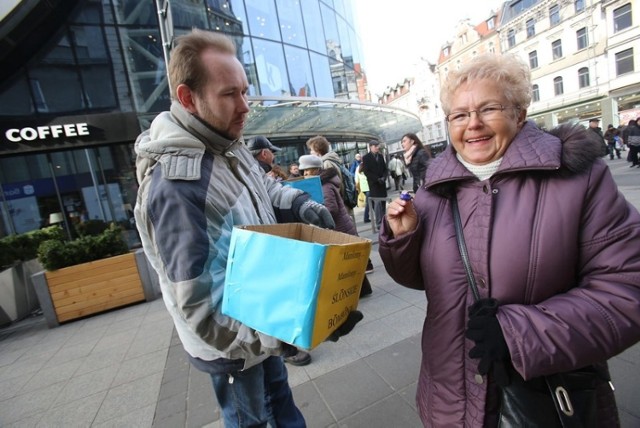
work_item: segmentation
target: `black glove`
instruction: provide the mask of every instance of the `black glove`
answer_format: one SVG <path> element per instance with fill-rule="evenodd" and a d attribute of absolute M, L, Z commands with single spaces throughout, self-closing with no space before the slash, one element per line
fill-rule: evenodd
<path fill-rule="evenodd" d="M 334 342 L 338 341 L 340 337 L 346 335 L 352 331 L 356 324 L 364 318 L 363 314 L 357 310 L 353 310 L 348 314 L 347 318 L 344 323 L 339 326 L 326 340 Z"/>
<path fill-rule="evenodd" d="M 305 223 L 315 225 L 324 228 L 331 229 L 335 229 L 335 223 L 330 213 L 326 207 L 308 198 L 301 206 L 298 213 L 299 218 Z"/>
<path fill-rule="evenodd" d="M 466 337 L 474 341 L 476 346 L 471 349 L 469 353 L 469 357 L 479 359 L 478 372 L 483 375 L 491 374 L 491 376 L 499 386 L 507 386 L 510 382 L 508 371 L 510 360 L 510 354 L 499 323 L 496 317 L 497 310 L 499 305 L 497 300 L 490 298 L 477 300 L 469 309 L 469 320 L 467 326 Z"/>
<path fill-rule="evenodd" d="M 381 177 L 377 179 L 377 182 L 380 184 L 385 184 L 385 180 L 386 182 L 385 178 Z"/>

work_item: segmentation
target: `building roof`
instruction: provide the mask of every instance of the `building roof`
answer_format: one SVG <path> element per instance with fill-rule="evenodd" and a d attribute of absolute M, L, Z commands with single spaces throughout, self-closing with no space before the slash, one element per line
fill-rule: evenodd
<path fill-rule="evenodd" d="M 419 132 L 422 128 L 419 116 L 400 108 L 350 100 L 308 98 L 304 97 L 263 97 L 251 96 L 249 100 L 251 108 L 244 131 L 245 136 L 254 135 L 264 135 L 277 139 L 297 138 L 304 139 L 320 134 L 326 137 L 347 139 L 351 141 L 367 141 L 375 139 L 385 142 L 399 140 L 406 132 Z"/>

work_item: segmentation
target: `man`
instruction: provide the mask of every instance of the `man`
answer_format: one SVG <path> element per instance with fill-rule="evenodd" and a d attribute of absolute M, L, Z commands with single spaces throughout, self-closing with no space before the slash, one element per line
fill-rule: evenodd
<path fill-rule="evenodd" d="M 616 138 L 618 135 L 618 130 L 611 124 L 609 124 L 603 136 L 608 146 L 608 151 L 610 160 L 614 160 L 614 151 L 618 159 L 621 159 L 621 153 L 619 145 L 615 143 L 617 143 Z"/>
<path fill-rule="evenodd" d="M 289 165 L 289 178 L 297 178 L 302 176 L 299 169 L 299 165 L 296 163 L 294 162 Z"/>
<path fill-rule="evenodd" d="M 596 136 L 597 140 L 601 143 L 602 149 L 602 156 L 606 156 L 609 152 L 608 147 L 604 139 L 602 131 L 599 125 L 599 119 L 595 118 L 589 119 L 589 130 L 593 132 Z"/>
<path fill-rule="evenodd" d="M 155 118 L 149 130 L 141 134 L 135 144 L 137 176 L 140 183 L 135 210 L 135 217 L 145 253 L 159 277 L 163 298 L 184 348 L 195 367 L 210 374 L 226 427 L 253 426 L 305 427 L 304 418 L 293 401 L 282 356 L 295 354 L 296 348 L 252 329 L 224 315 L 221 309 L 230 236 L 234 225 L 251 224 L 271 224 L 281 221 L 297 221 L 333 228 L 333 221 L 326 208 L 310 200 L 309 195 L 297 189 L 283 186 L 264 174 L 241 140 L 249 108 L 247 100 L 248 81 L 232 40 L 221 34 L 196 30 L 178 38 L 168 66 L 172 103 L 170 111 L 161 113 Z M 357 311 L 352 311 L 338 336 L 359 320 Z"/>
<path fill-rule="evenodd" d="M 386 184 L 387 172 L 387 166 L 383 156 L 379 151 L 379 141 L 372 140 L 368 143 L 369 147 L 369 152 L 362 157 L 363 171 L 367 179 L 369 187 L 369 198 L 387 198 Z M 386 202 L 384 200 L 374 203 L 374 211 L 376 226 L 379 228 L 386 209 Z"/>
<path fill-rule="evenodd" d="M 281 150 L 279 147 L 275 146 L 264 136 L 258 136 L 251 138 L 247 144 L 247 148 L 258 162 L 260 166 L 265 173 L 269 173 L 275 160 L 275 153 Z"/>
<path fill-rule="evenodd" d="M 258 162 L 265 174 L 269 174 L 272 170 L 276 152 L 281 151 L 281 148 L 274 145 L 264 136 L 257 136 L 252 138 L 251 138 L 247 144 L 247 148 Z M 304 366 L 310 364 L 311 360 L 311 355 L 307 352 L 300 350 L 298 350 L 295 354 L 284 357 L 284 361 L 295 366 Z"/>

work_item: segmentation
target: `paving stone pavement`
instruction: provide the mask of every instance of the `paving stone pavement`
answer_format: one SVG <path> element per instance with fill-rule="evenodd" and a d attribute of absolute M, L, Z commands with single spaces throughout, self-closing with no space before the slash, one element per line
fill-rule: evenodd
<path fill-rule="evenodd" d="M 207 375 L 197 371 L 189 365 L 161 299 L 67 323 L 49 330 L 42 316 L 35 316 L 0 329 L 0 427 L 222 427 L 219 410 Z M 420 333 L 426 310 L 426 301 L 423 293 L 397 286 L 384 271 L 377 252 L 376 237 L 369 225 L 362 223 L 362 210 L 356 209 L 359 233 L 374 242 L 372 258 L 376 270 L 369 276 L 374 290 L 373 296 L 361 300 L 359 308 L 366 317 L 352 333 L 336 343 L 323 343 L 311 352 L 313 363 L 304 367 L 287 366 L 295 399 L 310 427 L 353 427 L 358 428 L 421 427 L 414 400 L 420 357 Z M 639 387 L 640 383 L 640 344 L 609 360 L 623 428 L 640 427 Z M 631 203 L 640 208 L 640 169 L 631 168 L 622 160 L 608 161 L 622 192 Z"/>

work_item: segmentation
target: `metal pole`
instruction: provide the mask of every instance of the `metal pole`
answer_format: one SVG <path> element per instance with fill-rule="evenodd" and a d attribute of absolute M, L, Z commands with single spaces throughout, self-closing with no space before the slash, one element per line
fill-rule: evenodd
<path fill-rule="evenodd" d="M 173 37 L 172 35 L 173 31 L 170 17 L 171 9 L 169 0 L 156 0 L 157 14 L 158 12 L 159 27 L 164 58 L 165 62 L 165 69 L 169 88 L 171 88 L 171 84 L 168 72 L 168 68 L 171 44 Z"/>

